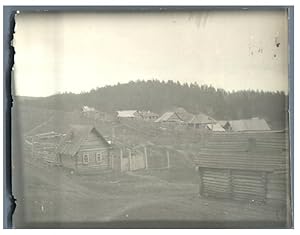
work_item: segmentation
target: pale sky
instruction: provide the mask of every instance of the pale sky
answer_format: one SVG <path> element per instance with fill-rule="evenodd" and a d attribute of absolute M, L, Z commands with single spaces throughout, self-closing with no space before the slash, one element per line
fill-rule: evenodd
<path fill-rule="evenodd" d="M 15 94 L 25 96 L 46 96 L 65 91 L 77 93 L 99 87 L 138 80 L 146 80 L 150 79 L 167 80 L 211 85 L 228 90 L 255 89 L 272 91 L 281 90 L 288 92 L 288 66 L 287 11 L 230 11 L 226 12 L 216 11 L 195 12 L 149 13 L 145 14 L 137 13 L 54 13 L 21 13 L 16 16 L 16 25 L 14 39 L 14 45 L 16 50 L 14 72 L 14 78 Z M 278 48 L 275 43 L 280 43 Z"/>

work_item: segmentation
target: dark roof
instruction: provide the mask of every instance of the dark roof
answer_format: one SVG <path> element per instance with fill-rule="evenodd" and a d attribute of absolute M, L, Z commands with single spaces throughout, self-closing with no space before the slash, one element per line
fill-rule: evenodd
<path fill-rule="evenodd" d="M 78 151 L 82 142 L 87 138 L 89 133 L 93 131 L 97 134 L 99 138 L 101 138 L 108 147 L 110 146 L 109 144 L 96 128 L 94 126 L 86 125 L 71 125 L 71 128 L 63 140 L 62 140 L 57 149 L 57 152 L 61 154 L 69 155 L 74 156 Z"/>
<path fill-rule="evenodd" d="M 179 107 L 180 108 L 176 108 L 175 111 L 175 112 L 180 118 L 182 120 L 185 122 L 189 122 L 193 117 L 194 115 L 188 112 L 183 108 Z"/>
<path fill-rule="evenodd" d="M 162 116 L 155 120 L 155 122 L 183 122 L 183 121 L 176 112 L 167 112 L 162 115 Z"/>
<path fill-rule="evenodd" d="M 251 132 L 227 132 L 213 133 L 207 137 L 207 142 L 198 154 L 193 157 L 194 163 L 200 167 L 228 169 L 250 170 L 259 171 L 267 171 L 284 170 L 288 169 L 289 149 L 288 133 L 285 131 L 255 131 Z M 252 138 L 255 143 L 254 149 L 249 150 L 249 140 Z"/>
<path fill-rule="evenodd" d="M 200 113 L 198 114 L 193 116 L 189 121 L 189 123 L 194 124 L 209 124 L 216 123 L 216 120 L 211 117 L 209 117 L 209 116 L 202 113 Z"/>

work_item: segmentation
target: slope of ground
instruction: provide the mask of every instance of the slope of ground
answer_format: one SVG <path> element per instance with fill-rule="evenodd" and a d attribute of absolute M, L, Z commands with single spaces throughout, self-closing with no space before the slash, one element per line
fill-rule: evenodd
<path fill-rule="evenodd" d="M 86 223 L 92 223 L 101 227 L 101 224 L 122 221 L 146 222 L 157 221 L 165 222 L 194 221 L 208 225 L 213 221 L 224 226 L 237 221 L 241 223 L 252 222 L 263 223 L 266 219 L 274 225 L 280 226 L 284 225 L 285 213 L 280 206 L 230 201 L 199 198 L 197 179 L 193 173 L 187 173 L 183 176 L 173 169 L 156 171 L 140 171 L 127 174 L 122 174 L 114 172 L 108 172 L 95 176 L 87 176 L 77 175 L 58 167 L 50 167 L 44 164 L 25 162 L 24 171 L 18 178 L 25 187 L 17 194 L 17 208 L 15 216 L 15 227 L 38 226 L 43 223 L 54 224 L 58 223 L 62 226 L 73 226 L 75 222 Z"/>

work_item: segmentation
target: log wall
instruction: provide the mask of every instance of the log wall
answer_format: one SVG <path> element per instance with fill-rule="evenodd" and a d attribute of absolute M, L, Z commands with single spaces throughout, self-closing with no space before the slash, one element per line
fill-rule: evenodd
<path fill-rule="evenodd" d="M 200 178 L 200 194 L 206 196 L 229 198 L 236 200 L 261 201 L 265 202 L 275 200 L 278 202 L 287 202 L 290 194 L 290 177 L 289 140 L 287 131 L 262 131 L 264 132 L 226 133 L 213 133 L 207 137 L 204 145 L 199 153 L 193 157 L 194 163 L 198 166 Z"/>

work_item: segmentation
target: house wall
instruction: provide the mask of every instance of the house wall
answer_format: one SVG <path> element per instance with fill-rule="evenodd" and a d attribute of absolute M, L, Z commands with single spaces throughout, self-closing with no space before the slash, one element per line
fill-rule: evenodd
<path fill-rule="evenodd" d="M 280 132 L 270 131 L 268 132 L 224 133 L 208 135 L 198 155 L 194 157 L 195 164 L 199 167 L 200 183 L 200 194 L 208 196 L 214 196 L 239 200 L 270 201 L 275 200 L 278 202 L 286 202 L 289 194 L 290 181 L 289 176 L 289 151 L 288 133 L 284 131 Z"/>
<path fill-rule="evenodd" d="M 285 203 L 287 200 L 288 185 L 287 174 L 283 173 L 260 171 L 229 169 L 222 169 L 201 167 L 199 169 L 200 183 L 199 181 L 200 186 L 199 191 L 200 195 L 208 197 L 224 198 L 236 200 L 249 201 L 255 201 L 264 202 L 277 200 Z"/>
<path fill-rule="evenodd" d="M 73 158 L 69 155 L 65 155 L 61 156 L 61 161 L 63 166 L 73 169 L 77 171 L 77 173 L 99 173 L 103 170 L 111 169 L 111 163 L 112 161 L 110 157 L 110 149 L 105 140 L 100 137 L 94 132 L 92 131 L 88 136 L 86 140 L 81 143 L 79 150 Z M 97 160 L 97 154 L 100 154 L 102 159 L 101 161 Z M 88 155 L 88 161 L 84 161 L 84 155 Z"/>
<path fill-rule="evenodd" d="M 288 178 L 289 178 L 288 172 L 281 171 L 275 171 L 269 174 L 268 175 L 267 195 L 268 200 L 274 200 L 283 202 L 287 202 L 288 193 L 289 189 L 288 191 L 289 184 L 286 182 L 289 182 Z"/>

